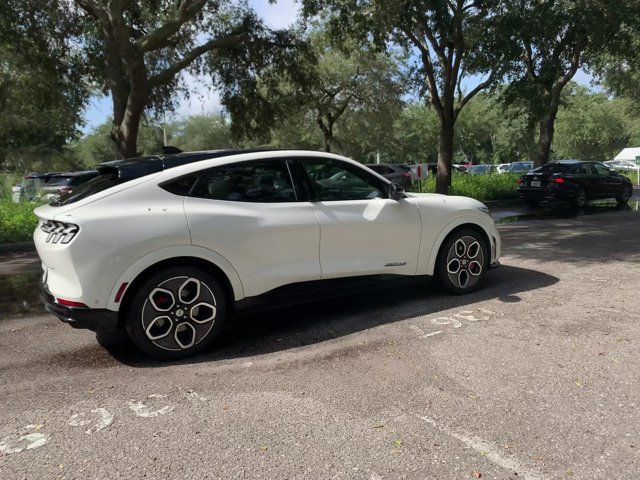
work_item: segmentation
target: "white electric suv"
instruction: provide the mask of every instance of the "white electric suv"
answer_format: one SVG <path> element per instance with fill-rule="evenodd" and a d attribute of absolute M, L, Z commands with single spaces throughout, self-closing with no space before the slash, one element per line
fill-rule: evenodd
<path fill-rule="evenodd" d="M 451 293 L 466 293 L 477 289 L 489 268 L 497 266 L 502 242 L 485 205 L 470 198 L 410 193 L 356 162 L 333 154 L 303 151 L 216 151 L 186 153 L 111 162 L 98 166 L 100 175 L 48 206 L 35 209 L 40 222 L 33 236 L 43 267 L 41 297 L 48 311 L 73 326 L 95 330 L 125 329 L 136 345 L 148 354 L 165 359 L 181 358 L 203 350 L 213 341 L 236 308 L 278 293 L 286 297 L 287 288 L 306 286 L 320 287 L 337 279 L 362 280 L 383 275 L 412 276 L 435 276 Z"/>

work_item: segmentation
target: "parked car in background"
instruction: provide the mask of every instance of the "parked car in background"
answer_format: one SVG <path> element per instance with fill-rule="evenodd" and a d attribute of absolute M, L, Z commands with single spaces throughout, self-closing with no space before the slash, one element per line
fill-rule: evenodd
<path fill-rule="evenodd" d="M 123 329 L 145 353 L 165 359 L 178 359 L 204 350 L 217 338 L 235 309 L 277 301 L 300 301 L 362 285 L 387 276 L 434 276 L 446 290 L 458 295 L 479 289 L 488 270 L 498 265 L 502 241 L 487 207 L 477 200 L 463 197 L 410 193 L 355 161 L 329 153 L 304 151 L 196 152 L 118 161 L 98 167 L 100 175 L 61 197 L 58 202 L 35 209 L 39 222 L 33 238 L 42 263 L 41 296 L 47 311 L 73 326 L 102 330 Z"/>
<path fill-rule="evenodd" d="M 34 201 L 39 199 L 41 189 L 46 182 L 50 177 L 52 173 L 44 173 L 34 173 L 36 172 L 25 175 L 21 183 L 19 193 L 18 202 L 23 202 Z"/>
<path fill-rule="evenodd" d="M 608 167 L 618 171 L 629 172 L 636 172 L 640 169 L 640 165 L 637 165 L 635 162 L 627 160 L 613 160 L 603 163 L 608 166 Z"/>
<path fill-rule="evenodd" d="M 530 172 L 519 179 L 518 193 L 530 206 L 537 206 L 540 202 L 548 200 L 557 200 L 568 201 L 578 208 L 584 207 L 590 199 L 614 198 L 620 206 L 626 204 L 632 196 L 633 186 L 628 178 L 598 162 L 587 162 L 576 160 L 567 160 L 549 163 Z"/>
<path fill-rule="evenodd" d="M 504 163 L 496 166 L 496 173 L 502 174 L 507 172 L 510 165 L 509 163 Z"/>
<path fill-rule="evenodd" d="M 70 172 L 62 173 L 57 173 L 49 174 L 48 177 L 40 189 L 40 197 L 42 201 L 50 202 L 56 200 L 63 194 L 72 193 L 74 188 L 75 188 L 90 180 L 98 175 L 98 171 L 91 171 Z"/>
<path fill-rule="evenodd" d="M 475 165 L 471 166 L 466 169 L 465 173 L 471 175 L 485 175 L 495 173 L 496 169 L 494 165 L 486 164 L 482 165 Z"/>
<path fill-rule="evenodd" d="M 532 170 L 533 166 L 533 162 L 512 162 L 507 169 L 505 173 L 510 173 L 521 174 L 526 173 Z"/>
<path fill-rule="evenodd" d="M 381 175 L 390 181 L 402 185 L 405 189 L 409 189 L 411 186 L 411 175 L 409 166 L 396 164 L 369 164 L 371 165 L 366 165 L 368 168 Z"/>
<path fill-rule="evenodd" d="M 16 185 L 12 187 L 12 201 L 15 203 L 19 203 L 20 201 L 20 185 Z"/>

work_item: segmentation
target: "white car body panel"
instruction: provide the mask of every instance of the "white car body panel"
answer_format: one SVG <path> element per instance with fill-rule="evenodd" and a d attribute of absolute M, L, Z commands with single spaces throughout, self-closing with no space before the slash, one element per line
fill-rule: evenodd
<path fill-rule="evenodd" d="M 255 296 L 283 285 L 295 282 L 317 280 L 321 278 L 319 254 L 320 244 L 320 228 L 310 202 L 257 203 L 221 201 L 187 197 L 184 202 L 193 245 L 209 249 L 229 259 L 242 279 L 245 296 Z"/>
<path fill-rule="evenodd" d="M 416 271 L 422 224 L 417 206 L 409 198 L 398 201 L 377 198 L 368 200 L 360 200 L 317 202 L 313 204 L 321 229 L 320 253 L 322 274 L 323 279 L 337 278 L 352 275 L 365 275 L 383 273 L 391 274 L 414 275 Z"/>
<path fill-rule="evenodd" d="M 321 152 L 279 151 L 240 154 L 182 165 L 124 183 L 65 206 L 43 206 L 34 211 L 41 221 L 56 220 L 79 225 L 79 232 L 68 245 L 45 242 L 46 234 L 38 227 L 34 233 L 34 240 L 46 273 L 46 285 L 53 296 L 83 303 L 90 307 L 118 311 L 117 293 L 123 283 L 131 284 L 146 269 L 162 261 L 178 257 L 191 257 L 205 260 L 217 266 L 228 278 L 235 300 L 259 295 L 286 284 L 305 281 L 371 274 L 433 275 L 439 246 L 453 229 L 464 224 L 473 224 L 482 228 L 492 243 L 492 263 L 500 256 L 500 239 L 491 216 L 481 210 L 481 203 L 469 198 L 410 193 L 402 200 L 379 199 L 321 202 L 255 203 L 213 200 L 175 195 L 161 188 L 158 184 L 194 172 L 221 165 L 259 159 L 302 157 L 327 158 L 366 167 L 346 158 Z M 386 181 L 383 177 L 367 170 L 371 174 Z"/>

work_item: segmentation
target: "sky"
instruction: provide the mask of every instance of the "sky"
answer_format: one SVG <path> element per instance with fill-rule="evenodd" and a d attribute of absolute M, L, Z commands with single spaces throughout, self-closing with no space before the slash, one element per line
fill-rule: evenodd
<path fill-rule="evenodd" d="M 200 84 L 197 78 L 187 74 L 185 79 L 190 92 L 190 98 L 180 100 L 179 105 L 175 113 L 175 117 L 180 118 L 198 114 L 206 114 L 218 112 L 221 108 L 219 97 L 216 92 L 212 91 Z M 275 29 L 287 28 L 296 21 L 300 6 L 293 0 L 279 0 L 271 4 L 266 0 L 251 0 L 249 2 L 268 27 Z M 88 133 L 101 124 L 112 114 L 112 106 L 110 96 L 94 96 L 90 100 L 84 114 L 85 124 L 82 131 Z"/>
<path fill-rule="evenodd" d="M 189 99 L 180 99 L 178 107 L 174 114 L 174 118 L 182 118 L 198 114 L 209 114 L 219 112 L 221 108 L 220 100 L 218 94 L 214 91 L 201 84 L 197 78 L 188 74 L 184 77 L 191 95 Z M 276 29 L 289 27 L 296 21 L 300 6 L 293 0 L 276 0 L 273 4 L 266 0 L 249 0 L 252 6 L 268 27 Z M 84 113 L 85 124 L 81 131 L 88 133 L 101 124 L 112 114 L 112 104 L 109 96 L 93 96 L 90 101 Z M 589 85 L 592 79 L 585 71 L 579 71 L 574 78 L 577 83 Z M 479 80 L 471 76 L 465 83 L 464 88 L 472 88 Z"/>

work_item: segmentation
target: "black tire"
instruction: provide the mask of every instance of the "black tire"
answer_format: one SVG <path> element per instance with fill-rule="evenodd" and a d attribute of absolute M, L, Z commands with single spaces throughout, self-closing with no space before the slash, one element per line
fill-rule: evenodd
<path fill-rule="evenodd" d="M 440 248 L 436 265 L 436 277 L 444 289 L 450 293 L 458 295 L 470 293 L 479 288 L 490 264 L 490 248 L 483 235 L 472 229 L 465 228 L 454 232 L 445 240 Z M 455 247 L 459 240 L 466 245 L 464 255 Z M 469 252 L 474 241 L 478 243 L 479 251 L 473 256 L 474 251 Z M 459 262 L 457 271 L 455 267 L 455 259 Z M 466 271 L 466 283 L 464 279 L 463 270 Z M 479 263 L 479 269 L 473 265 Z M 472 275 L 472 266 L 475 271 Z"/>
<path fill-rule="evenodd" d="M 540 201 L 538 200 L 529 199 L 525 199 L 525 202 L 529 207 L 534 208 L 538 207 L 540 203 Z"/>
<path fill-rule="evenodd" d="M 586 191 L 582 188 L 579 188 L 575 196 L 572 201 L 572 205 L 576 208 L 583 208 L 587 205 L 588 199 L 588 195 Z"/>
<path fill-rule="evenodd" d="M 227 300 L 222 287 L 215 277 L 199 268 L 188 267 L 171 267 L 154 274 L 141 284 L 128 304 L 128 309 L 125 326 L 127 333 L 138 348 L 148 355 L 163 360 L 174 360 L 188 357 L 207 349 L 219 335 L 224 325 L 227 315 Z"/>
<path fill-rule="evenodd" d="M 626 186 L 625 189 L 621 195 L 616 197 L 616 201 L 619 206 L 623 206 L 627 204 L 633 194 L 633 187 L 631 186 Z"/>

